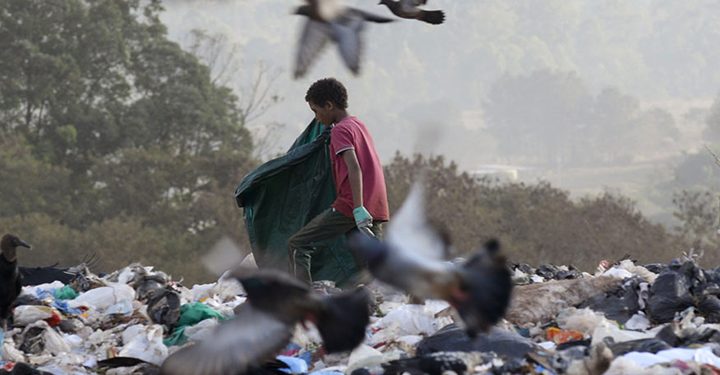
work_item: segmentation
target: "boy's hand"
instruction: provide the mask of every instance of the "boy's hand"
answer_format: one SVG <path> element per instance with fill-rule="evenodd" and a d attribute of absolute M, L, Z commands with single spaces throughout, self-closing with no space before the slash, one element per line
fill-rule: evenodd
<path fill-rule="evenodd" d="M 358 228 L 367 228 L 372 227 L 373 218 L 370 214 L 365 208 L 364 206 L 359 206 L 361 207 L 356 207 L 353 211 L 353 215 Z"/>

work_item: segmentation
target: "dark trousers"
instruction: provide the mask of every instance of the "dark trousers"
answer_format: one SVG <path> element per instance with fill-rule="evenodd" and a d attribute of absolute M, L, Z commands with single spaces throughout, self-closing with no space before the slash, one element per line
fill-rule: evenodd
<path fill-rule="evenodd" d="M 320 249 L 316 246 L 322 242 L 329 240 L 341 235 L 345 235 L 356 229 L 356 224 L 354 218 L 346 216 L 330 207 L 318 215 L 291 237 L 288 242 L 290 269 L 290 273 L 303 280 L 309 283 L 312 281 L 311 272 L 311 259 L 313 254 Z M 370 228 L 377 238 L 382 238 L 382 222 L 374 222 L 372 228 Z M 364 263 L 353 252 L 353 256 L 359 268 L 364 268 Z"/>

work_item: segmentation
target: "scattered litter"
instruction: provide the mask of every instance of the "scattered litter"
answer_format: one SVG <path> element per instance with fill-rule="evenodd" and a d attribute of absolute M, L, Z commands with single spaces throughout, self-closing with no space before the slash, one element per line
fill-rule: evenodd
<path fill-rule="evenodd" d="M 326 355 L 316 329 L 297 329 L 291 342 L 268 367 L 290 374 L 314 374 L 319 375 L 429 373 L 483 374 L 490 373 L 551 374 L 559 373 L 656 374 L 717 373 L 720 363 L 720 270 L 703 270 L 692 261 L 684 259 L 665 264 L 640 266 L 627 259 L 606 267 L 593 276 L 569 266 L 545 265 L 535 268 L 522 264 L 511 267 L 516 287 L 513 303 L 504 322 L 474 337 L 469 337 L 446 302 L 429 300 L 421 304 L 408 304 L 408 297 L 373 283 L 367 285 L 376 300 L 365 342 L 350 353 Z M 59 282 L 24 287 L 13 313 L 9 331 L 0 334 L 2 373 L 29 368 L 29 373 L 114 374 L 154 373 L 168 355 L 193 342 L 211 340 L 215 327 L 245 301 L 243 287 L 225 274 L 214 283 L 186 287 L 151 267 L 134 264 L 100 278 L 85 271 L 82 281 L 65 285 Z M 314 285 L 320 292 L 334 293 L 338 290 L 331 282 Z"/>

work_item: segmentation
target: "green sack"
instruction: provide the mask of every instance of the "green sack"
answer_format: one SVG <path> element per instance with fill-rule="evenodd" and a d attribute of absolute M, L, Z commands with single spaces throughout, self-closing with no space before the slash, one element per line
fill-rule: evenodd
<path fill-rule="evenodd" d="M 62 287 L 54 290 L 53 293 L 54 297 L 59 300 L 71 300 L 75 299 L 79 295 L 71 286 L 67 285 L 66 285 Z"/>
<path fill-rule="evenodd" d="M 287 241 L 290 237 L 316 216 L 329 207 L 335 199 L 335 190 L 329 149 L 330 129 L 313 120 L 296 140 L 285 155 L 265 163 L 244 177 L 236 189 L 235 195 L 238 206 L 244 208 L 245 222 L 255 260 L 259 267 L 287 270 L 289 262 Z M 358 272 L 355 262 L 346 245 L 345 236 L 339 236 L 338 238 L 320 245 L 312 259 L 312 276 L 314 280 L 332 280 L 338 285 L 342 285 Z"/>
<path fill-rule="evenodd" d="M 215 318 L 219 320 L 225 320 L 225 317 L 220 313 L 205 304 L 198 302 L 186 304 L 181 306 L 180 311 L 180 316 L 176 326 L 171 335 L 163 341 L 166 346 L 181 345 L 187 341 L 187 338 L 184 333 L 185 327 L 192 326 L 206 319 Z"/>

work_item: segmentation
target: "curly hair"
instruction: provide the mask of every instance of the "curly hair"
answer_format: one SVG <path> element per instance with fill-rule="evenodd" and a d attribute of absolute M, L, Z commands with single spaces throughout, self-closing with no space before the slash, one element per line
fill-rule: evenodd
<path fill-rule="evenodd" d="M 347 109 L 347 104 L 348 98 L 347 91 L 343 84 L 334 78 L 326 78 L 316 81 L 311 85 L 306 94 L 305 99 L 307 102 L 311 102 L 317 105 L 324 105 L 327 101 L 331 102 L 340 109 Z"/>

